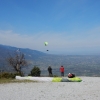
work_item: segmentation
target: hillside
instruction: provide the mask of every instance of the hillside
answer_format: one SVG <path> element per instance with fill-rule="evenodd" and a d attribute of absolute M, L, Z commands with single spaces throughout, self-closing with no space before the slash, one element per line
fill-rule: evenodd
<path fill-rule="evenodd" d="M 8 46 L 0 45 L 0 70 L 4 70 L 6 71 L 10 70 L 11 72 L 11 67 L 8 67 L 8 66 L 5 61 L 5 59 L 9 51 L 11 53 L 19 49 L 21 49 L 19 50 L 25 54 L 26 61 L 27 59 L 30 63 L 30 65 L 23 69 L 23 70 L 26 75 L 26 73 L 28 74 L 33 67 L 35 65 L 36 65 L 41 68 L 42 73 L 40 74 L 44 75 L 48 75 L 47 68 L 50 65 L 53 69 L 53 74 L 58 75 L 60 75 L 59 68 L 62 64 L 65 68 L 65 74 L 66 76 L 69 72 L 71 73 L 75 73 L 76 75 L 83 76 L 100 76 L 100 56 L 94 55 L 64 55 L 66 56 L 62 55 L 54 55 L 46 54 L 42 52 L 36 50 L 26 49 L 28 48 L 23 49 L 25 48 L 20 48 Z"/>
<path fill-rule="evenodd" d="M 21 48 L 13 47 L 5 45 L 0 45 L 0 70 L 5 70 L 6 71 L 10 69 L 11 71 L 11 68 L 10 67 L 6 67 L 8 66 L 5 59 L 7 58 L 8 54 L 14 54 L 15 51 L 16 53 L 19 48 L 20 52 L 24 53 L 25 57 L 25 59 L 31 62 L 33 61 L 37 61 L 39 57 L 45 56 L 48 55 L 44 53 L 36 50 L 32 50 L 27 48 Z"/>

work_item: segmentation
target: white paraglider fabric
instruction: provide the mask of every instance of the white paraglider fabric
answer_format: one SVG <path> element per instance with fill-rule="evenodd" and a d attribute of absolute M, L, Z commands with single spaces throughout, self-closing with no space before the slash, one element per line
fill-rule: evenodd
<path fill-rule="evenodd" d="M 46 82 L 52 82 L 52 79 L 54 78 L 50 77 L 34 77 L 28 76 L 26 77 L 16 76 L 16 79 L 21 80 L 28 80 L 41 81 L 46 81 L 44 82 L 48 81 Z"/>

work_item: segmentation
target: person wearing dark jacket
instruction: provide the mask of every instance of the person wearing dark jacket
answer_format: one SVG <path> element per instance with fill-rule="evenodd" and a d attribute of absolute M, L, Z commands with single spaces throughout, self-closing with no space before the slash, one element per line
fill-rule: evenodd
<path fill-rule="evenodd" d="M 52 74 L 52 69 L 50 65 L 48 68 L 49 76 L 53 75 Z"/>

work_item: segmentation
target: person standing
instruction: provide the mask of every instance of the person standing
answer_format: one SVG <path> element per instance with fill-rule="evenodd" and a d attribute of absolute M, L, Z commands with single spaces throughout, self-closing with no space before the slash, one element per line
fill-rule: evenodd
<path fill-rule="evenodd" d="M 62 65 L 60 68 L 61 76 L 64 76 L 64 67 Z"/>
<path fill-rule="evenodd" d="M 50 65 L 48 68 L 49 76 L 52 76 L 52 69 Z"/>

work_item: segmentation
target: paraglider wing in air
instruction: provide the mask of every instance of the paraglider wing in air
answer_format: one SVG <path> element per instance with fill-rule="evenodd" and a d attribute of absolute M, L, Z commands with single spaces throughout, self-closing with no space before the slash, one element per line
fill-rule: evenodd
<path fill-rule="evenodd" d="M 48 42 L 44 42 L 44 45 L 47 46 L 48 44 Z"/>
<path fill-rule="evenodd" d="M 44 42 L 44 45 L 47 46 L 48 44 L 48 42 Z M 48 51 L 50 50 L 45 50 Z"/>

